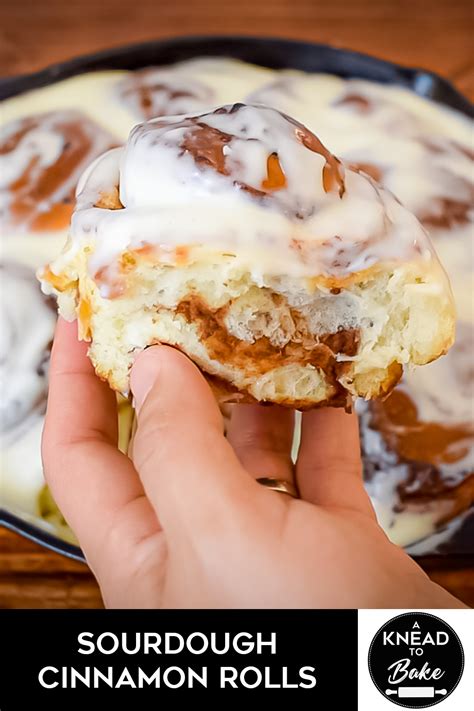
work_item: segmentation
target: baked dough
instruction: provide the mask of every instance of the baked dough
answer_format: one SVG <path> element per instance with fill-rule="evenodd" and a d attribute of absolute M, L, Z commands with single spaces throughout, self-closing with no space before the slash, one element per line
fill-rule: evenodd
<path fill-rule="evenodd" d="M 420 223 L 393 195 L 360 169 L 340 163 L 305 126 L 275 109 L 259 105 L 232 104 L 204 113 L 155 119 L 134 127 L 125 148 L 111 150 L 93 164 L 80 181 L 70 239 L 63 254 L 40 274 L 45 292 L 58 294 L 60 312 L 68 319 L 78 318 L 80 337 L 91 342 L 89 353 L 98 374 L 115 389 L 127 393 L 130 369 L 138 353 L 153 343 L 168 343 L 184 351 L 208 376 L 221 400 L 272 402 L 300 409 L 324 405 L 347 406 L 355 395 L 370 399 L 387 394 L 400 379 L 404 365 L 429 363 L 447 351 L 454 339 L 454 307 L 448 280 Z"/>

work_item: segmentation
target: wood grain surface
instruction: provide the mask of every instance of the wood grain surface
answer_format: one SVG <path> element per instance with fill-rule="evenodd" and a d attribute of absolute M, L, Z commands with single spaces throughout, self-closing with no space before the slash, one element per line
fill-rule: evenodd
<path fill-rule="evenodd" d="M 188 34 L 245 34 L 286 37 L 327 43 L 368 53 L 403 64 L 434 70 L 452 81 L 470 98 L 474 98 L 473 7 L 471 0 L 289 0 L 242 0 L 234 3 L 227 0 L 192 0 L 168 2 L 157 0 L 142 0 L 136 3 L 122 3 L 116 0 L 41 0 L 0 0 L 0 74 L 7 75 L 37 70 L 51 63 L 104 48 L 146 40 Z M 0 607 L 60 607 L 85 608 L 102 606 L 100 592 L 87 567 L 46 550 L 0 527 Z M 474 607 L 474 570 L 465 568 L 445 570 L 435 567 L 428 570 L 431 578 Z"/>

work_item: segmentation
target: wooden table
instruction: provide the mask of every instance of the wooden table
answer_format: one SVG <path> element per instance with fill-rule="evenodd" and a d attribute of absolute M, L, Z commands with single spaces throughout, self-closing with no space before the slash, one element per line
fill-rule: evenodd
<path fill-rule="evenodd" d="M 242 34 L 271 35 L 322 42 L 366 52 L 395 62 L 431 69 L 452 80 L 461 91 L 474 98 L 474 58 L 472 52 L 473 17 L 471 0 L 325 0 L 241 0 L 237 3 L 220 0 L 176 0 L 170 3 L 157 0 L 142 0 L 136 3 L 122 3 L 112 0 L 45 0 L 36 3 L 25 0 L 4 1 L 0 13 L 0 73 L 8 75 L 40 69 L 50 63 L 106 47 L 181 34 Z M 50 552 L 8 531 L 0 529 L 0 607 L 96 607 L 101 605 L 100 593 L 86 566 Z M 469 604 L 474 605 L 474 573 L 472 569 L 443 570 L 435 568 L 429 571 L 435 580 Z"/>

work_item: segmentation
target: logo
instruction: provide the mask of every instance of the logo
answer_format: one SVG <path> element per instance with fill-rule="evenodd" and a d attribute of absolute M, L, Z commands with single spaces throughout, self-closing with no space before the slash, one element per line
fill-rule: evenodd
<path fill-rule="evenodd" d="M 370 646 L 368 657 L 369 670 L 372 680 L 380 693 L 393 703 L 406 708 L 414 709 L 431 707 L 441 702 L 454 691 L 460 680 L 464 669 L 464 654 L 462 645 L 456 632 L 445 622 L 436 616 L 422 612 L 411 612 L 394 617 L 382 626 L 375 635 Z"/>

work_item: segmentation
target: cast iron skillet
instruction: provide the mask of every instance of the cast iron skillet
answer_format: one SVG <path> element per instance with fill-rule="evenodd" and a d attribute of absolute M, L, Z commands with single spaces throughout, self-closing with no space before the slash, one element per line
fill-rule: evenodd
<path fill-rule="evenodd" d="M 339 49 L 325 45 L 274 38 L 207 36 L 181 37 L 116 48 L 76 58 L 47 68 L 35 73 L 0 79 L 0 101 L 20 93 L 41 87 L 81 73 L 97 70 L 116 69 L 132 70 L 151 65 L 167 64 L 199 56 L 227 56 L 276 69 L 292 68 L 313 72 L 324 72 L 346 77 L 355 77 L 387 84 L 396 84 L 410 89 L 441 104 L 451 107 L 469 116 L 474 116 L 474 106 L 445 79 L 429 71 L 404 67 L 353 51 Z M 66 542 L 9 512 L 0 508 L 0 523 L 44 546 L 77 560 L 85 560 L 79 547 Z M 474 540 L 474 516 L 466 524 L 440 551 L 441 555 L 429 556 L 419 559 L 425 566 L 434 561 L 448 565 L 472 564 L 474 551 L 470 549 L 469 542 Z"/>

